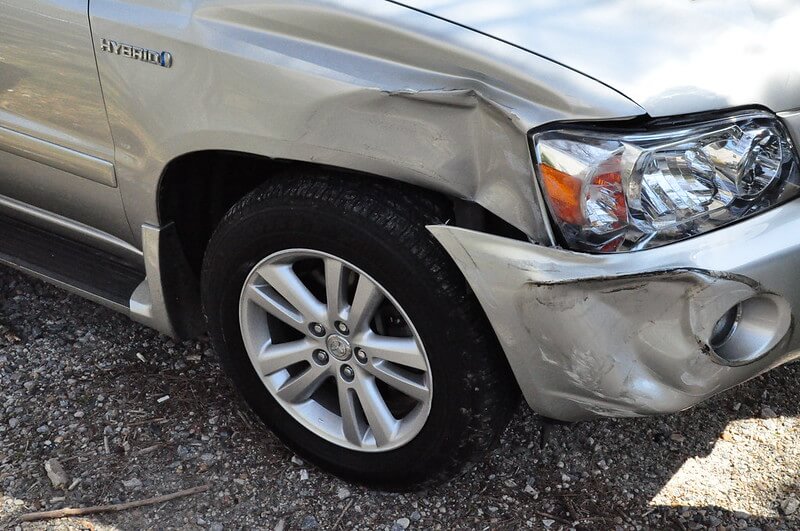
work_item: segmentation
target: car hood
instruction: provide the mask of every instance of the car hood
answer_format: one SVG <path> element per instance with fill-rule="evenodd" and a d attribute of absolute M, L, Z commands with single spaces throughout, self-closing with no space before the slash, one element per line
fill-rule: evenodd
<path fill-rule="evenodd" d="M 636 0 L 536 0 L 461 0 L 402 0 L 402 4 L 507 42 L 579 71 L 617 90 L 640 105 L 653 117 L 711 110 L 735 106 L 762 105 L 776 112 L 800 108 L 800 4 L 795 0 Z"/>

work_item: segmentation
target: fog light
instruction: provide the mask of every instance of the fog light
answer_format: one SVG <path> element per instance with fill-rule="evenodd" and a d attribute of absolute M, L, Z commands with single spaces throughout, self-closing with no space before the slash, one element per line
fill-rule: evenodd
<path fill-rule="evenodd" d="M 710 346 L 715 350 L 723 346 L 731 337 L 734 333 L 741 317 L 742 311 L 742 305 L 739 303 L 730 309 L 718 320 L 713 329 L 710 339 Z"/>

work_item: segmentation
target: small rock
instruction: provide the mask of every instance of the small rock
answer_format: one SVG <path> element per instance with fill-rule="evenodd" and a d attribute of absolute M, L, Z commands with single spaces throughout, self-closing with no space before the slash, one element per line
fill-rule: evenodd
<path fill-rule="evenodd" d="M 337 497 L 341 500 L 348 499 L 351 495 L 351 493 L 347 488 L 343 487 L 339 487 L 337 490 Z"/>
<path fill-rule="evenodd" d="M 309 515 L 304 518 L 299 528 L 303 530 L 316 529 L 319 527 L 318 523 L 315 517 L 311 515 Z"/>
<path fill-rule="evenodd" d="M 550 528 L 555 522 L 554 520 L 550 519 L 544 519 L 543 518 L 542 523 L 545 528 Z"/>
<path fill-rule="evenodd" d="M 298 466 L 304 466 L 304 461 L 297 456 L 292 456 L 291 461 L 294 464 Z"/>
<path fill-rule="evenodd" d="M 685 441 L 685 436 L 679 433 L 673 433 L 669 436 L 672 441 L 680 443 Z"/>
<path fill-rule="evenodd" d="M 761 410 L 761 416 L 766 419 L 776 418 L 778 416 L 776 412 L 772 409 L 770 407 L 764 406 Z"/>
<path fill-rule="evenodd" d="M 60 462 L 55 458 L 51 458 L 44 463 L 44 467 L 54 488 L 61 488 L 65 487 L 69 481 L 69 477 Z"/>
<path fill-rule="evenodd" d="M 420 521 L 422 517 L 420 512 L 415 510 L 411 515 L 410 519 L 415 522 L 416 522 Z"/>
<path fill-rule="evenodd" d="M 781 501 L 780 505 L 782 512 L 786 515 L 791 515 L 797 512 L 798 508 L 800 508 L 800 502 L 795 496 L 791 496 Z"/>
<path fill-rule="evenodd" d="M 410 525 L 410 519 L 408 518 L 403 517 L 396 520 L 395 524 L 401 529 L 403 530 L 407 529 Z"/>
<path fill-rule="evenodd" d="M 122 481 L 123 486 L 128 489 L 134 489 L 138 488 L 142 486 L 142 482 L 137 478 L 130 478 L 132 479 Z"/>
<path fill-rule="evenodd" d="M 17 418 L 11 417 L 13 418 L 9 419 L 8 424 L 11 429 L 13 429 L 17 427 L 19 423 L 19 421 Z"/>
<path fill-rule="evenodd" d="M 84 412 L 79 410 L 74 413 L 74 417 L 77 418 L 82 418 L 86 415 L 85 414 Z"/>
<path fill-rule="evenodd" d="M 539 493 L 535 488 L 530 485 L 526 485 L 525 489 L 524 487 L 524 492 L 534 497 L 534 499 L 538 498 L 539 494 Z"/>
<path fill-rule="evenodd" d="M 209 528 L 210 531 L 223 531 L 224 529 L 223 525 L 218 523 L 213 523 Z"/>
<path fill-rule="evenodd" d="M 285 529 L 285 523 L 286 525 L 285 519 L 281 518 L 277 523 L 274 528 L 273 531 L 284 531 Z"/>
<path fill-rule="evenodd" d="M 300 472 L 300 479 L 301 481 L 305 481 L 309 479 L 309 475 L 307 470 L 306 469 L 302 469 Z"/>

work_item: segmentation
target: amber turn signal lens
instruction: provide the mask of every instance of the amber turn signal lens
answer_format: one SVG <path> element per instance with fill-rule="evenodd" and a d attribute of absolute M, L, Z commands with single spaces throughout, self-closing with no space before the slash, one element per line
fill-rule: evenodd
<path fill-rule="evenodd" d="M 583 218 L 581 200 L 582 181 L 576 178 L 545 164 L 540 164 L 540 169 L 543 185 L 553 213 L 556 217 L 565 222 L 575 224 L 583 224 Z"/>

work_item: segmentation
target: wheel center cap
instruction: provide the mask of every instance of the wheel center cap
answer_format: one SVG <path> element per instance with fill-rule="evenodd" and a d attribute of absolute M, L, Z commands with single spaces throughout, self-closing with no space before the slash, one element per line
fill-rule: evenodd
<path fill-rule="evenodd" d="M 335 334 L 327 337 L 326 342 L 328 350 L 332 356 L 341 361 L 344 361 L 350 358 L 352 352 L 350 344 L 344 337 Z"/>

